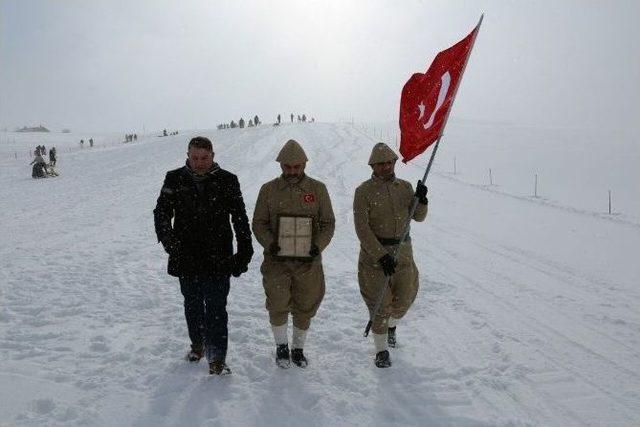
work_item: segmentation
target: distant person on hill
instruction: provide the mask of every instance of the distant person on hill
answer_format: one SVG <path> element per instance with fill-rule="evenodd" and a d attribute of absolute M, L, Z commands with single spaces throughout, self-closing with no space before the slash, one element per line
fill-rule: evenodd
<path fill-rule="evenodd" d="M 57 159 L 56 154 L 56 149 L 54 145 L 49 151 L 49 160 L 51 165 L 55 167 Z"/>
<path fill-rule="evenodd" d="M 90 147 L 93 147 L 94 142 L 92 138 L 91 139 L 90 137 L 89 142 Z"/>
<path fill-rule="evenodd" d="M 291 122 L 292 124 L 294 121 L 294 115 L 292 112 L 290 116 Z"/>
<path fill-rule="evenodd" d="M 277 116 L 277 123 L 280 124 L 281 122 L 281 116 L 279 113 Z"/>
<path fill-rule="evenodd" d="M 32 178 L 45 178 L 47 170 L 46 167 L 46 163 L 40 152 L 39 148 L 34 151 L 34 158 L 30 165 L 33 165 L 32 170 Z"/>
<path fill-rule="evenodd" d="M 167 172 L 154 212 L 155 231 L 169 257 L 167 274 L 178 277 L 184 300 L 184 309 L 191 346 L 186 358 L 192 362 L 197 362 L 205 355 L 209 363 L 209 373 L 218 375 L 230 373 L 226 363 L 228 336 L 226 303 L 230 287 L 230 276 L 238 277 L 247 270 L 253 254 L 252 237 L 239 182 L 235 175 L 223 169 L 213 161 L 214 155 L 211 140 L 200 136 L 189 140 L 186 166 Z M 237 253 L 233 253 L 233 237 L 235 233 Z"/>
<path fill-rule="evenodd" d="M 84 146 L 84 141 L 82 138 L 80 141 L 80 148 L 83 148 Z"/>

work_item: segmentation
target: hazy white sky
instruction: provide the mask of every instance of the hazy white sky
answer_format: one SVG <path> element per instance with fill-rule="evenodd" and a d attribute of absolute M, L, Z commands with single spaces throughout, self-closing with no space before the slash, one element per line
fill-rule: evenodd
<path fill-rule="evenodd" d="M 454 106 L 453 117 L 532 125 L 604 127 L 639 129 L 635 123 L 640 116 L 640 31 L 636 21 L 640 16 L 639 0 L 597 1 L 588 0 L 490 1 L 345 0 L 325 1 L 297 0 L 246 1 L 180 0 L 68 0 L 62 1 L 0 0 L 0 128 L 42 124 L 56 130 L 67 127 L 80 131 L 137 131 L 159 129 L 211 128 L 220 123 L 259 115 L 263 121 L 274 121 L 277 114 L 304 113 L 324 122 L 353 117 L 356 121 L 396 121 L 402 84 L 415 72 L 424 72 L 437 52 L 452 45 L 471 31 L 484 11 L 485 18 Z"/>

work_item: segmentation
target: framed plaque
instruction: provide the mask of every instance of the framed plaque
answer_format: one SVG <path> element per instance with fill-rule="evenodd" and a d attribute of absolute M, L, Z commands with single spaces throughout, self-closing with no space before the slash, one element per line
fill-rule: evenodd
<path fill-rule="evenodd" d="M 277 239 L 280 250 L 277 256 L 284 258 L 309 259 L 313 258 L 308 254 L 312 247 L 313 237 L 313 218 L 308 216 L 281 215 L 278 218 L 278 228 Z"/>

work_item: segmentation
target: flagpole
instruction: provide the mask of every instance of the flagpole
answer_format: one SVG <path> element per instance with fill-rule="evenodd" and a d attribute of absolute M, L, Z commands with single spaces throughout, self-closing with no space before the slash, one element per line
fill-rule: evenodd
<path fill-rule="evenodd" d="M 441 139 L 454 103 L 460 84 L 458 84 L 452 97 L 451 106 L 448 110 L 441 130 L 431 154 L 430 159 L 423 175 L 422 184 L 425 184 Z M 378 294 L 375 306 L 370 314 L 370 318 L 366 326 L 363 337 L 367 337 L 372 326 L 373 320 L 378 314 L 389 289 L 391 281 L 391 276 L 389 276 L 385 285 Z M 414 195 L 412 203 L 407 220 L 405 224 L 404 229 L 398 244 L 393 247 L 392 257 L 395 263 L 399 250 L 400 246 L 405 240 L 409 234 L 410 224 L 418 205 L 418 198 Z M 460 76 L 463 76 L 483 20 L 484 14 L 482 14 L 476 27 L 477 30 L 469 49 L 469 53 L 461 70 Z"/>

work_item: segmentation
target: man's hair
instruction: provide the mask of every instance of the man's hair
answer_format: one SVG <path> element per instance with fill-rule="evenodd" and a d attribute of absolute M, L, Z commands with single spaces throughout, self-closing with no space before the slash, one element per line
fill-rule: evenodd
<path fill-rule="evenodd" d="M 213 152 L 212 143 L 208 138 L 202 136 L 198 136 L 191 139 L 188 146 L 188 149 L 195 148 L 205 149 Z"/>

